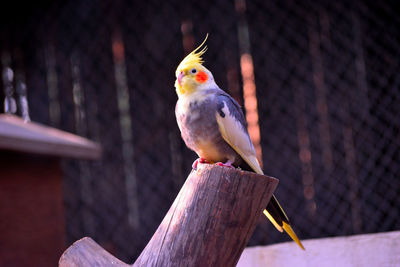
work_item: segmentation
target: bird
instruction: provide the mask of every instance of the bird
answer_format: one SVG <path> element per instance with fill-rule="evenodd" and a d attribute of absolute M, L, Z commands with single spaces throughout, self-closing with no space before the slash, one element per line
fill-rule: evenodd
<path fill-rule="evenodd" d="M 199 157 L 191 166 L 196 170 L 198 163 L 208 163 L 228 167 L 237 167 L 260 174 L 264 174 L 257 159 L 254 147 L 247 130 L 246 121 L 242 110 L 238 102 L 217 85 L 211 72 L 203 65 L 204 61 L 202 55 L 208 50 L 205 44 L 208 34 L 203 42 L 183 59 L 178 66 L 175 73 L 176 77 L 175 87 L 178 98 L 175 109 L 176 120 L 183 140 L 188 148 L 194 151 Z M 263 212 L 279 232 L 285 231 L 304 251 L 304 247 L 292 228 L 288 218 L 275 196 L 273 195 Z"/>

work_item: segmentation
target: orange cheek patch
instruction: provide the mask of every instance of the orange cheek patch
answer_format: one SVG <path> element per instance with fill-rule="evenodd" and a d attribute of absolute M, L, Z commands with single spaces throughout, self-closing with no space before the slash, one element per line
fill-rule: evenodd
<path fill-rule="evenodd" d="M 208 80 L 208 76 L 205 72 L 201 71 L 199 71 L 198 74 L 196 74 L 195 78 L 197 82 L 202 83 L 206 82 Z"/>

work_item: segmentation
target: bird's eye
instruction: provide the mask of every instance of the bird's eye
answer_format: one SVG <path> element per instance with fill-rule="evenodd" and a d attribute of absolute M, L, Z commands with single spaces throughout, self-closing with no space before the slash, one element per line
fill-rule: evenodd
<path fill-rule="evenodd" d="M 193 68 L 193 70 L 192 68 L 190 72 L 193 74 L 197 73 L 197 69 Z"/>

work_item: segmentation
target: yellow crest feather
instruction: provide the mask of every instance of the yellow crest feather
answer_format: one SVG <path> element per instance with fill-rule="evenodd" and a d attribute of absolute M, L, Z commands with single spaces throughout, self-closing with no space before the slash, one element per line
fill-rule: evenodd
<path fill-rule="evenodd" d="M 177 70 L 185 68 L 185 67 L 197 64 L 201 64 L 205 61 L 202 59 L 202 55 L 207 51 L 207 46 L 202 47 L 205 43 L 208 37 L 208 33 L 205 38 L 201 44 L 194 50 L 185 57 L 179 65 L 177 69 Z"/>

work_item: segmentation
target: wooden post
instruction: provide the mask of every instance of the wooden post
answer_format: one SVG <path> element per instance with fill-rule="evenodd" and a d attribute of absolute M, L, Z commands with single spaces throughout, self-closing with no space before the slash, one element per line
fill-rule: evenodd
<path fill-rule="evenodd" d="M 133 266 L 235 266 L 238 261 L 260 218 L 278 183 L 276 179 L 262 175 L 235 169 L 205 164 L 199 164 L 197 171 L 192 171 L 165 217 L 153 236 Z M 60 266 L 74 266 L 67 264 L 70 259 L 82 256 L 96 258 L 97 252 L 85 255 L 76 248 L 76 243 L 61 256 Z M 88 266 L 98 261 L 87 259 Z M 75 246 L 75 251 L 70 250 Z"/>
<path fill-rule="evenodd" d="M 198 171 L 192 171 L 163 221 L 133 266 L 235 266 L 250 237 L 278 183 L 276 179 L 230 168 L 204 164 L 199 166 Z"/>

